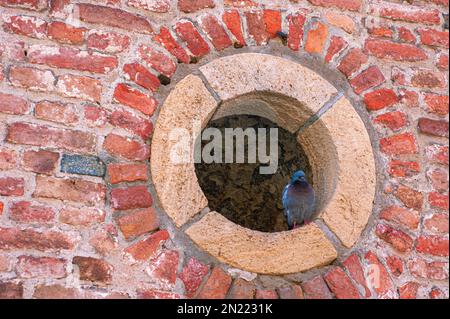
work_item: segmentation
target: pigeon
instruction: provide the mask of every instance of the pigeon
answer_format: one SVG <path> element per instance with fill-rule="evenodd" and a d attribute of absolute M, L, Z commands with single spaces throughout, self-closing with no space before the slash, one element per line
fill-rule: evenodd
<path fill-rule="evenodd" d="M 309 224 L 312 220 L 314 214 L 315 202 L 315 193 L 313 188 L 308 183 L 305 173 L 302 171 L 298 171 L 293 176 L 289 184 L 285 188 L 283 192 L 282 199 L 284 209 L 284 213 L 290 230 L 297 228 L 305 224 Z"/>

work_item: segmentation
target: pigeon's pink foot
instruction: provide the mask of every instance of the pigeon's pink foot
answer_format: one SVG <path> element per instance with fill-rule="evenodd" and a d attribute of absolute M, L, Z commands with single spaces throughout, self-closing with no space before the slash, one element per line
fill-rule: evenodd
<path fill-rule="evenodd" d="M 306 226 L 312 223 L 312 221 L 305 221 L 304 224 Z"/>
<path fill-rule="evenodd" d="M 294 225 L 293 230 L 297 229 L 301 227 L 300 225 Z"/>

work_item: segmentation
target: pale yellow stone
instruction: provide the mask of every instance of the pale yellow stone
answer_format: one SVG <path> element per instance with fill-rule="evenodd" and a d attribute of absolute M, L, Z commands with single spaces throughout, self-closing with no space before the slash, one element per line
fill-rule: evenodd
<path fill-rule="evenodd" d="M 156 125 L 152 142 L 151 172 L 156 191 L 160 202 L 163 209 L 173 220 L 178 227 L 182 226 L 191 218 L 207 207 L 208 203 L 200 187 L 195 171 L 193 151 L 194 149 L 193 136 L 198 136 L 201 132 L 201 128 L 207 124 L 217 108 L 217 102 L 208 91 L 200 78 L 190 74 L 176 86 L 168 97 L 163 106 Z M 186 131 L 185 137 L 191 141 L 188 148 L 189 163 L 178 164 L 171 156 L 172 151 L 179 141 L 169 138 L 174 129 L 182 129 Z M 194 120 L 198 121 L 200 129 L 194 129 Z"/>
<path fill-rule="evenodd" d="M 231 222 L 220 214 L 212 212 L 190 227 L 186 232 L 197 245 L 221 261 L 243 270 L 261 274 L 281 275 L 302 272 L 327 265 L 337 258 L 337 253 L 334 247 L 321 230 L 314 223 L 290 232 L 274 233 L 263 233 L 244 228 Z"/>
<path fill-rule="evenodd" d="M 352 34 L 355 30 L 355 24 L 354 20 L 350 17 L 346 15 L 337 13 L 335 12 L 327 12 L 325 15 L 326 20 L 332 25 L 340 28 L 347 32 L 347 33 Z"/>

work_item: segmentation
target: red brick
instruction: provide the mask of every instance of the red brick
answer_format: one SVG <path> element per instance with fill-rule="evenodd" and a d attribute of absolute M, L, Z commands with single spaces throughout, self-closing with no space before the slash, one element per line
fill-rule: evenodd
<path fill-rule="evenodd" d="M 46 38 L 48 25 L 46 21 L 36 17 L 26 16 L 13 16 L 9 17 L 5 17 L 3 27 L 5 31 L 14 33 L 20 35 L 22 35 L 39 39 L 43 39 Z"/>
<path fill-rule="evenodd" d="M 389 7 L 385 7 L 381 8 L 380 12 L 380 16 L 388 19 L 397 20 L 416 23 L 427 24 L 440 24 L 440 12 L 435 9 L 427 9 L 418 7 L 410 6 L 395 5 L 391 4 Z"/>
<path fill-rule="evenodd" d="M 168 29 L 164 27 L 162 27 L 159 34 L 154 36 L 153 39 L 154 41 L 159 43 L 166 48 L 167 52 L 168 51 L 181 62 L 186 64 L 190 63 L 190 58 L 186 51 L 179 45 L 173 37 Z"/>
<path fill-rule="evenodd" d="M 343 260 L 343 264 L 353 280 L 363 289 L 365 298 L 369 298 L 371 297 L 371 293 L 367 286 L 367 283 L 365 278 L 364 271 L 362 267 L 361 262 L 359 258 L 356 254 L 351 254 L 344 262 Z"/>
<path fill-rule="evenodd" d="M 449 232 L 449 216 L 448 216 L 444 214 L 435 214 L 430 218 L 424 220 L 424 225 L 425 229 L 432 232 L 444 234 L 448 234 Z"/>
<path fill-rule="evenodd" d="M 50 16 L 62 19 L 66 19 L 70 13 L 68 11 L 70 3 L 70 0 L 50 0 Z"/>
<path fill-rule="evenodd" d="M 342 73 L 348 77 L 349 77 L 360 69 L 362 65 L 363 65 L 368 62 L 368 57 L 359 49 L 351 49 L 347 55 L 342 59 L 338 67 L 338 68 Z"/>
<path fill-rule="evenodd" d="M 156 258 L 151 261 L 147 270 L 147 274 L 154 279 L 168 287 L 174 287 L 177 277 L 177 273 L 179 262 L 179 252 L 172 250 L 167 250 L 160 253 Z"/>
<path fill-rule="evenodd" d="M 449 195 L 447 194 L 442 194 L 435 192 L 433 192 L 428 195 L 428 201 L 430 205 L 430 207 L 444 210 L 448 211 L 449 209 Z"/>
<path fill-rule="evenodd" d="M 332 269 L 327 272 L 324 276 L 324 278 L 330 289 L 333 292 L 337 299 L 360 299 L 360 296 L 357 290 L 352 283 L 350 279 L 341 268 L 337 267 L 333 267 Z"/>
<path fill-rule="evenodd" d="M 419 258 L 414 259 L 409 261 L 408 266 L 410 273 L 414 276 L 419 278 L 423 278 L 433 280 L 445 280 L 449 278 L 448 267 L 448 263 L 440 262 L 428 262 L 423 259 Z"/>
<path fill-rule="evenodd" d="M 0 195 L 3 196 L 23 196 L 24 192 L 25 182 L 23 178 L 1 177 L 0 178 Z"/>
<path fill-rule="evenodd" d="M 430 299 L 448 299 L 448 298 L 445 293 L 441 290 L 437 288 L 433 288 L 430 292 L 429 295 Z"/>
<path fill-rule="evenodd" d="M 8 94 L 0 93 L 0 113 L 12 114 L 17 115 L 24 114 L 28 113 L 28 112 L 30 108 L 30 103 L 26 100 L 22 98 L 12 95 Z"/>
<path fill-rule="evenodd" d="M 162 53 L 153 49 L 150 47 L 145 45 L 141 45 L 138 50 L 138 53 L 141 59 L 145 61 L 147 64 L 158 72 L 168 77 L 172 77 L 176 71 L 177 65 L 169 57 Z"/>
<path fill-rule="evenodd" d="M 19 256 L 17 261 L 16 270 L 17 275 L 21 278 L 28 278 L 26 279 L 34 278 L 51 279 L 49 278 L 58 279 L 63 278 L 67 276 L 66 267 L 66 260 L 48 257 Z"/>
<path fill-rule="evenodd" d="M 112 280 L 112 266 L 105 261 L 97 258 L 77 256 L 73 258 L 73 264 L 77 265 L 79 269 L 80 280 L 87 281 L 105 283 L 110 283 Z"/>
<path fill-rule="evenodd" d="M 446 85 L 445 75 L 441 72 L 436 72 L 431 70 L 414 68 L 404 71 L 397 68 L 393 68 L 392 73 L 392 79 L 394 84 L 404 86 L 411 86 L 421 88 L 444 88 Z"/>
<path fill-rule="evenodd" d="M 197 297 L 199 299 L 224 299 L 231 285 L 232 281 L 231 277 L 224 271 L 216 266 L 212 271 L 210 276 L 204 285 L 201 289 Z"/>
<path fill-rule="evenodd" d="M 400 89 L 400 95 L 399 93 L 400 101 L 408 107 L 412 108 L 417 107 L 419 107 L 419 96 L 417 92 L 412 91 L 404 89 Z"/>
<path fill-rule="evenodd" d="M 62 250 L 69 250 L 73 249 L 74 245 L 73 241 L 66 235 L 62 233 L 54 231 L 48 231 L 38 232 L 31 229 L 26 229 L 22 230 L 17 228 L 0 228 L 0 249 L 5 250 L 17 250 L 32 249 L 41 251 Z"/>
<path fill-rule="evenodd" d="M 353 88 L 356 94 L 360 94 L 368 89 L 373 88 L 385 82 L 385 78 L 377 66 L 371 66 L 351 80 L 350 79 L 350 84 Z"/>
<path fill-rule="evenodd" d="M 138 298 L 141 299 L 165 299 L 163 300 L 172 299 L 179 299 L 183 298 L 178 294 L 169 292 L 158 291 L 154 290 L 145 290 L 147 291 L 142 291 L 138 292 Z"/>
<path fill-rule="evenodd" d="M 394 131 L 397 131 L 403 128 L 408 124 L 408 120 L 406 115 L 402 112 L 398 111 L 393 111 L 395 112 L 391 112 L 383 114 L 379 116 L 374 119 L 374 123 L 380 124 L 384 126 L 389 128 Z"/>
<path fill-rule="evenodd" d="M 255 295 L 256 289 L 255 285 L 243 279 L 239 278 L 234 281 L 234 282 L 229 292 L 229 299 L 247 299 L 245 300 L 253 299 Z"/>
<path fill-rule="evenodd" d="M 170 11 L 171 5 L 171 1 L 169 0 L 128 0 L 127 5 L 152 12 L 161 13 L 165 13 Z"/>
<path fill-rule="evenodd" d="M 210 52 L 210 48 L 206 42 L 202 37 L 193 24 L 193 23 L 187 20 L 181 20 L 175 25 L 175 30 L 181 40 L 185 41 L 188 48 L 195 57 L 201 57 L 206 55 Z"/>
<path fill-rule="evenodd" d="M 401 226 L 405 226 L 408 228 L 413 230 L 418 228 L 420 221 L 420 217 L 417 211 L 410 210 L 396 206 L 391 206 L 384 209 L 380 214 L 380 218 L 387 221 L 392 222 Z"/>
<path fill-rule="evenodd" d="M 0 299 L 22 299 L 23 297 L 23 284 L 21 283 L 4 282 L 0 282 Z M 13 2 L 12 0 L 8 0 L 9 2 Z"/>
<path fill-rule="evenodd" d="M 439 69 L 444 70 L 448 70 L 449 68 L 449 56 L 446 54 L 440 54 L 437 61 L 436 65 Z"/>
<path fill-rule="evenodd" d="M 444 116 L 448 114 L 449 112 L 449 96 L 447 95 L 442 95 L 430 93 L 425 93 L 424 98 L 424 100 L 428 108 L 428 112 L 439 115 Z"/>
<path fill-rule="evenodd" d="M 0 148 L 0 170 L 7 170 L 15 168 L 17 164 L 17 157 L 18 155 L 16 151 L 7 149 L 5 148 Z"/>
<path fill-rule="evenodd" d="M 266 26 L 266 32 L 269 34 L 270 38 L 275 38 L 279 35 L 277 34 L 282 31 L 282 19 L 281 12 L 277 10 L 264 10 L 263 14 L 263 18 Z"/>
<path fill-rule="evenodd" d="M 55 90 L 55 83 L 56 79 L 52 72 L 48 70 L 40 70 L 34 68 L 14 66 L 10 68 L 9 75 L 9 80 L 13 86 L 25 88 L 30 90 L 47 92 Z"/>
<path fill-rule="evenodd" d="M 157 101 L 153 97 L 143 93 L 142 92 L 127 85 L 122 83 L 117 85 L 114 94 L 114 101 L 123 104 L 139 111 L 148 116 L 152 116 L 156 109 Z"/>
<path fill-rule="evenodd" d="M 262 289 L 258 289 L 256 290 L 255 299 L 268 299 L 270 300 L 279 299 L 277 292 L 274 290 Z"/>
<path fill-rule="evenodd" d="M 100 81 L 96 79 L 89 77 L 73 75 L 64 75 L 60 76 L 57 84 L 57 88 L 59 93 L 65 96 L 94 102 L 100 102 L 102 93 L 102 85 Z"/>
<path fill-rule="evenodd" d="M 380 142 L 381 151 L 389 155 L 395 155 L 416 154 L 418 151 L 418 147 L 414 135 L 408 133 L 404 133 L 382 139 Z"/>
<path fill-rule="evenodd" d="M 50 23 L 48 27 L 48 34 L 49 38 L 57 41 L 63 43 L 79 45 L 84 43 L 85 34 L 87 30 L 84 28 L 78 28 L 59 21 L 55 21 Z"/>
<path fill-rule="evenodd" d="M 449 32 L 447 31 L 440 31 L 432 29 L 426 28 L 424 29 L 419 29 L 417 30 L 419 34 L 421 39 L 421 43 L 424 45 L 440 47 L 449 49 Z"/>
<path fill-rule="evenodd" d="M 151 195 L 148 190 L 146 186 L 134 186 L 124 189 L 113 189 L 111 192 L 111 207 L 116 210 L 126 210 L 151 207 L 153 200 Z"/>
<path fill-rule="evenodd" d="M 108 118 L 108 111 L 102 108 L 98 107 L 94 105 L 86 105 L 84 108 L 84 119 L 86 123 L 89 127 L 99 127 L 101 128 L 105 126 L 107 122 Z"/>
<path fill-rule="evenodd" d="M 362 1 L 360 0 L 307 0 L 314 5 L 318 6 L 327 7 L 335 7 L 346 10 L 354 11 L 358 11 L 360 10 L 362 5 Z"/>
<path fill-rule="evenodd" d="M 50 207 L 39 205 L 34 204 L 30 202 L 21 201 L 23 202 L 16 202 L 11 205 L 9 212 L 10 219 L 16 222 L 23 223 L 48 223 L 54 220 L 55 214 L 54 210 Z"/>
<path fill-rule="evenodd" d="M 449 257 L 449 241 L 448 237 L 432 236 L 427 236 L 423 235 L 418 238 L 416 244 L 416 251 L 427 255 L 445 257 Z"/>
<path fill-rule="evenodd" d="M 399 287 L 399 295 L 400 299 L 416 299 L 417 297 L 417 293 L 420 286 L 418 283 L 414 282 L 409 282 Z"/>
<path fill-rule="evenodd" d="M 77 114 L 77 110 L 75 109 L 74 105 L 68 104 L 62 104 L 55 102 L 43 101 L 36 104 L 35 109 L 35 114 L 36 118 L 68 125 L 73 125 L 78 122 L 79 118 Z"/>
<path fill-rule="evenodd" d="M 418 124 L 418 128 L 421 133 L 434 136 L 445 137 L 449 137 L 449 126 L 448 128 L 449 123 L 447 121 L 439 120 L 435 120 L 427 118 L 420 118 Z"/>
<path fill-rule="evenodd" d="M 109 164 L 108 167 L 108 173 L 111 184 L 117 184 L 125 182 L 148 181 L 148 169 L 147 165 L 143 164 Z"/>
<path fill-rule="evenodd" d="M 299 50 L 303 43 L 303 37 L 304 27 L 306 20 L 306 16 L 302 13 L 295 13 L 297 14 L 289 15 L 288 18 L 289 29 L 288 42 L 288 46 L 291 50 L 298 51 L 300 51 Z"/>
<path fill-rule="evenodd" d="M 205 15 L 200 18 L 200 23 L 204 32 L 205 32 L 207 36 L 212 43 L 216 50 L 220 51 L 226 49 L 232 45 L 232 41 L 231 41 L 222 25 L 220 24 L 215 16 L 211 15 Z"/>
<path fill-rule="evenodd" d="M 4 58 L 7 59 L 17 62 L 23 62 L 25 59 L 25 43 L 22 41 L 15 41 L 11 38 L 8 42 L 3 42 L 0 51 L 0 57 L 2 54 Z"/>
<path fill-rule="evenodd" d="M 403 27 L 399 27 L 398 30 L 398 34 L 399 38 L 401 41 L 411 43 L 415 43 L 416 41 L 416 37 L 410 29 Z"/>
<path fill-rule="evenodd" d="M 317 276 L 307 281 L 302 283 L 302 287 L 305 294 L 306 299 L 332 299 L 332 295 L 327 286 L 325 282 L 321 276 Z"/>
<path fill-rule="evenodd" d="M 324 24 L 318 22 L 313 25 L 314 29 L 311 28 L 308 33 L 305 46 L 305 50 L 310 53 L 313 54 L 315 53 L 320 54 L 324 49 L 327 40 L 328 34 L 328 27 Z"/>
<path fill-rule="evenodd" d="M 133 63 L 124 65 L 124 72 L 127 79 L 132 81 L 144 88 L 154 92 L 158 90 L 161 84 L 157 76 L 153 74 L 147 69 L 139 63 Z"/>
<path fill-rule="evenodd" d="M 152 122 L 143 118 L 136 116 L 130 112 L 122 111 L 114 111 L 111 115 L 109 120 L 110 124 L 115 126 L 120 127 L 132 133 L 137 135 L 146 141 L 149 138 L 153 131 L 153 126 Z"/>
<path fill-rule="evenodd" d="M 33 296 L 34 299 L 46 299 L 50 300 L 57 299 L 59 300 L 64 299 L 81 299 L 86 297 L 81 289 L 63 287 L 63 286 L 55 284 L 56 285 L 45 285 L 41 284 L 41 285 L 36 286 Z"/>
<path fill-rule="evenodd" d="M 399 185 L 395 193 L 395 195 L 406 207 L 414 209 L 418 211 L 421 211 L 423 204 L 424 199 L 422 193 L 411 188 L 403 185 Z"/>
<path fill-rule="evenodd" d="M 148 209 L 142 210 L 130 213 L 122 216 L 117 219 L 117 223 L 122 233 L 127 240 L 134 238 L 158 229 L 160 224 L 159 219 L 156 212 L 152 207 Z"/>
<path fill-rule="evenodd" d="M 186 13 L 190 13 L 198 11 L 207 8 L 214 8 L 215 4 L 213 0 L 178 0 L 178 7 L 182 12 Z"/>
<path fill-rule="evenodd" d="M 121 28 L 129 31 L 147 34 L 151 34 L 153 32 L 153 28 L 147 19 L 141 16 L 136 15 L 129 12 L 114 8 L 87 4 L 79 4 L 78 7 L 79 8 L 80 20 L 86 22 L 96 24 L 100 24 L 113 27 Z"/>
<path fill-rule="evenodd" d="M 295 285 L 295 284 L 288 287 L 284 287 L 280 288 L 277 289 L 280 299 L 287 299 L 291 300 L 296 299 L 304 299 L 304 296 L 303 291 L 300 285 Z"/>
<path fill-rule="evenodd" d="M 335 36 L 332 36 L 330 40 L 330 44 L 327 53 L 325 57 L 325 61 L 328 63 L 332 61 L 332 59 L 346 48 L 348 44 L 343 38 Z"/>
<path fill-rule="evenodd" d="M 22 163 L 22 167 L 26 170 L 41 174 L 51 175 L 56 168 L 59 159 L 59 155 L 60 154 L 48 151 L 41 150 L 37 151 L 28 151 L 24 152 Z"/>
<path fill-rule="evenodd" d="M 435 144 L 428 146 L 426 149 L 426 154 L 429 160 L 433 162 L 434 163 L 443 164 L 448 166 L 449 162 L 449 147 L 436 144 Z"/>
<path fill-rule="evenodd" d="M 18 122 L 18 123 L 9 124 L 8 133 L 6 140 L 11 143 L 38 146 L 61 148 L 71 151 L 92 152 L 95 150 L 96 141 L 95 136 L 85 132 L 61 129 L 42 125 L 38 125 Z"/>
<path fill-rule="evenodd" d="M 41 11 L 47 8 L 48 8 L 48 4 L 46 0 L 2 0 L 2 2 L 0 2 L 0 5 L 21 8 L 28 9 L 36 11 Z"/>
<path fill-rule="evenodd" d="M 374 26 L 369 28 L 368 29 L 368 33 L 373 37 L 393 38 L 394 34 L 394 32 L 390 27 L 384 26 Z"/>
<path fill-rule="evenodd" d="M 36 188 L 33 196 L 35 197 L 55 199 L 66 201 L 70 201 L 78 203 L 84 203 L 91 206 L 98 205 L 104 203 L 106 195 L 106 190 L 104 185 L 79 179 L 64 179 L 42 176 L 38 175 L 36 178 Z"/>
<path fill-rule="evenodd" d="M 116 238 L 111 234 L 106 231 L 102 230 L 97 232 L 90 238 L 89 243 L 95 250 L 98 253 L 103 256 L 106 256 L 114 252 L 118 246 Z"/>
<path fill-rule="evenodd" d="M 224 4 L 227 8 L 228 7 L 249 8 L 258 6 L 259 5 L 255 2 L 251 0 L 223 0 Z"/>
<path fill-rule="evenodd" d="M 402 253 L 411 251 L 413 247 L 413 240 L 410 236 L 403 232 L 386 225 L 382 224 L 378 224 L 376 227 L 376 232 L 377 236 L 386 242 L 390 244 L 393 248 Z"/>
<path fill-rule="evenodd" d="M 368 267 L 366 271 L 367 275 L 367 281 L 370 287 L 374 289 L 379 299 L 388 299 L 395 298 L 396 294 L 394 290 L 394 286 L 392 281 L 386 269 L 375 254 L 372 252 L 368 252 L 365 257 Z"/>
<path fill-rule="evenodd" d="M 106 151 L 112 155 L 122 157 L 131 160 L 140 161 L 144 161 L 149 159 L 150 155 L 150 150 L 148 145 L 143 144 L 133 140 L 113 134 L 109 134 L 106 138 L 104 142 L 103 147 Z"/>
<path fill-rule="evenodd" d="M 151 235 L 147 238 L 127 248 L 126 251 L 135 261 L 143 261 L 147 260 L 155 254 L 159 249 L 165 241 L 169 239 L 169 234 L 166 230 L 162 230 L 155 233 Z"/>
<path fill-rule="evenodd" d="M 400 257 L 396 256 L 388 256 L 386 259 L 386 264 L 392 274 L 393 275 L 397 277 L 401 276 L 403 274 L 404 270 L 404 266 L 403 261 Z"/>
<path fill-rule="evenodd" d="M 372 111 L 376 111 L 381 109 L 390 107 L 394 105 L 399 102 L 397 95 L 392 89 L 382 88 L 384 89 L 379 89 L 368 93 L 364 95 L 364 101 L 368 110 Z"/>
<path fill-rule="evenodd" d="M 119 34 L 114 32 L 96 31 L 90 31 L 87 41 L 87 45 L 89 49 L 92 49 L 107 53 L 119 53 L 124 51 L 128 48 L 130 44 L 130 40 L 128 36 Z"/>
<path fill-rule="evenodd" d="M 438 169 L 431 170 L 427 172 L 427 176 L 431 183 L 434 189 L 437 191 L 445 192 L 449 187 L 449 181 L 448 174 L 447 170 L 444 170 L 440 168 L 436 168 Z"/>
<path fill-rule="evenodd" d="M 413 45 L 407 44 L 401 44 L 385 40 L 369 39 L 365 43 L 365 50 L 370 54 L 376 57 L 383 59 L 390 59 L 396 61 L 402 61 L 413 62 L 426 60 L 428 58 L 426 53 L 421 49 Z"/>
<path fill-rule="evenodd" d="M 61 223 L 73 226 L 87 227 L 95 224 L 104 223 L 106 216 L 105 211 L 95 208 L 84 208 L 80 209 L 76 208 L 67 207 L 60 210 L 59 220 Z"/>
<path fill-rule="evenodd" d="M 190 258 L 188 263 L 184 266 L 182 271 L 179 276 L 183 283 L 185 288 L 186 296 L 190 298 L 194 297 L 203 280 L 209 271 L 209 267 L 199 261 L 194 257 Z"/>
<path fill-rule="evenodd" d="M 8 257 L 5 255 L 0 255 L 0 272 L 8 272 L 12 270 L 13 258 Z"/>
<path fill-rule="evenodd" d="M 242 27 L 242 22 L 241 17 L 238 10 L 228 10 L 224 12 L 222 19 L 224 23 L 235 38 L 239 46 L 246 46 L 246 42 L 244 38 Z"/>
<path fill-rule="evenodd" d="M 270 38 L 270 34 L 266 30 L 266 24 L 265 24 L 263 11 L 248 11 L 250 12 L 245 12 L 245 16 L 247 21 L 248 34 L 250 38 L 254 40 L 258 46 L 265 45 L 267 44 Z"/>

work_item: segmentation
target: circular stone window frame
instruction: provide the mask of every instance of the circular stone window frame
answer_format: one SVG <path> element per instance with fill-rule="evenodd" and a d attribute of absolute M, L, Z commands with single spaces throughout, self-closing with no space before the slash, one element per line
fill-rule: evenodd
<path fill-rule="evenodd" d="M 211 119 L 234 114 L 244 114 L 264 116 L 294 133 L 305 126 L 298 138 L 313 166 L 317 157 L 328 163 L 325 172 L 316 177 L 315 185 L 326 185 L 335 191 L 330 193 L 319 217 L 345 247 L 350 248 L 356 243 L 366 226 L 372 213 L 376 187 L 376 175 L 375 160 L 369 136 L 364 124 L 349 100 L 330 83 L 312 70 L 296 62 L 271 55 L 256 53 L 243 53 L 216 59 L 200 68 L 201 75 L 188 75 L 173 88 L 162 107 L 155 128 L 152 144 L 151 172 L 155 189 L 162 208 L 178 227 L 183 230 L 202 249 L 222 262 L 243 270 L 259 274 L 282 275 L 303 272 L 332 263 L 338 256 L 336 248 L 317 222 L 305 226 L 289 232 L 265 233 L 247 229 L 232 222 L 217 212 L 208 212 L 199 218 L 199 213 L 207 211 L 208 202 L 198 182 L 193 157 L 195 145 L 191 142 L 192 163 L 178 164 L 172 162 L 170 151 L 177 141 L 169 139 L 173 128 L 189 131 L 191 141 L 196 140 Z M 283 109 L 287 103 L 273 104 L 267 103 L 272 118 L 259 108 L 241 109 L 246 104 L 236 105 L 235 100 L 259 92 L 264 92 L 295 100 L 290 109 Z M 334 105 L 313 124 L 305 127 L 311 117 L 333 100 Z M 322 141 L 327 147 L 316 148 L 317 139 L 324 136 L 331 137 Z M 193 121 L 200 123 L 201 127 L 192 126 Z"/>

